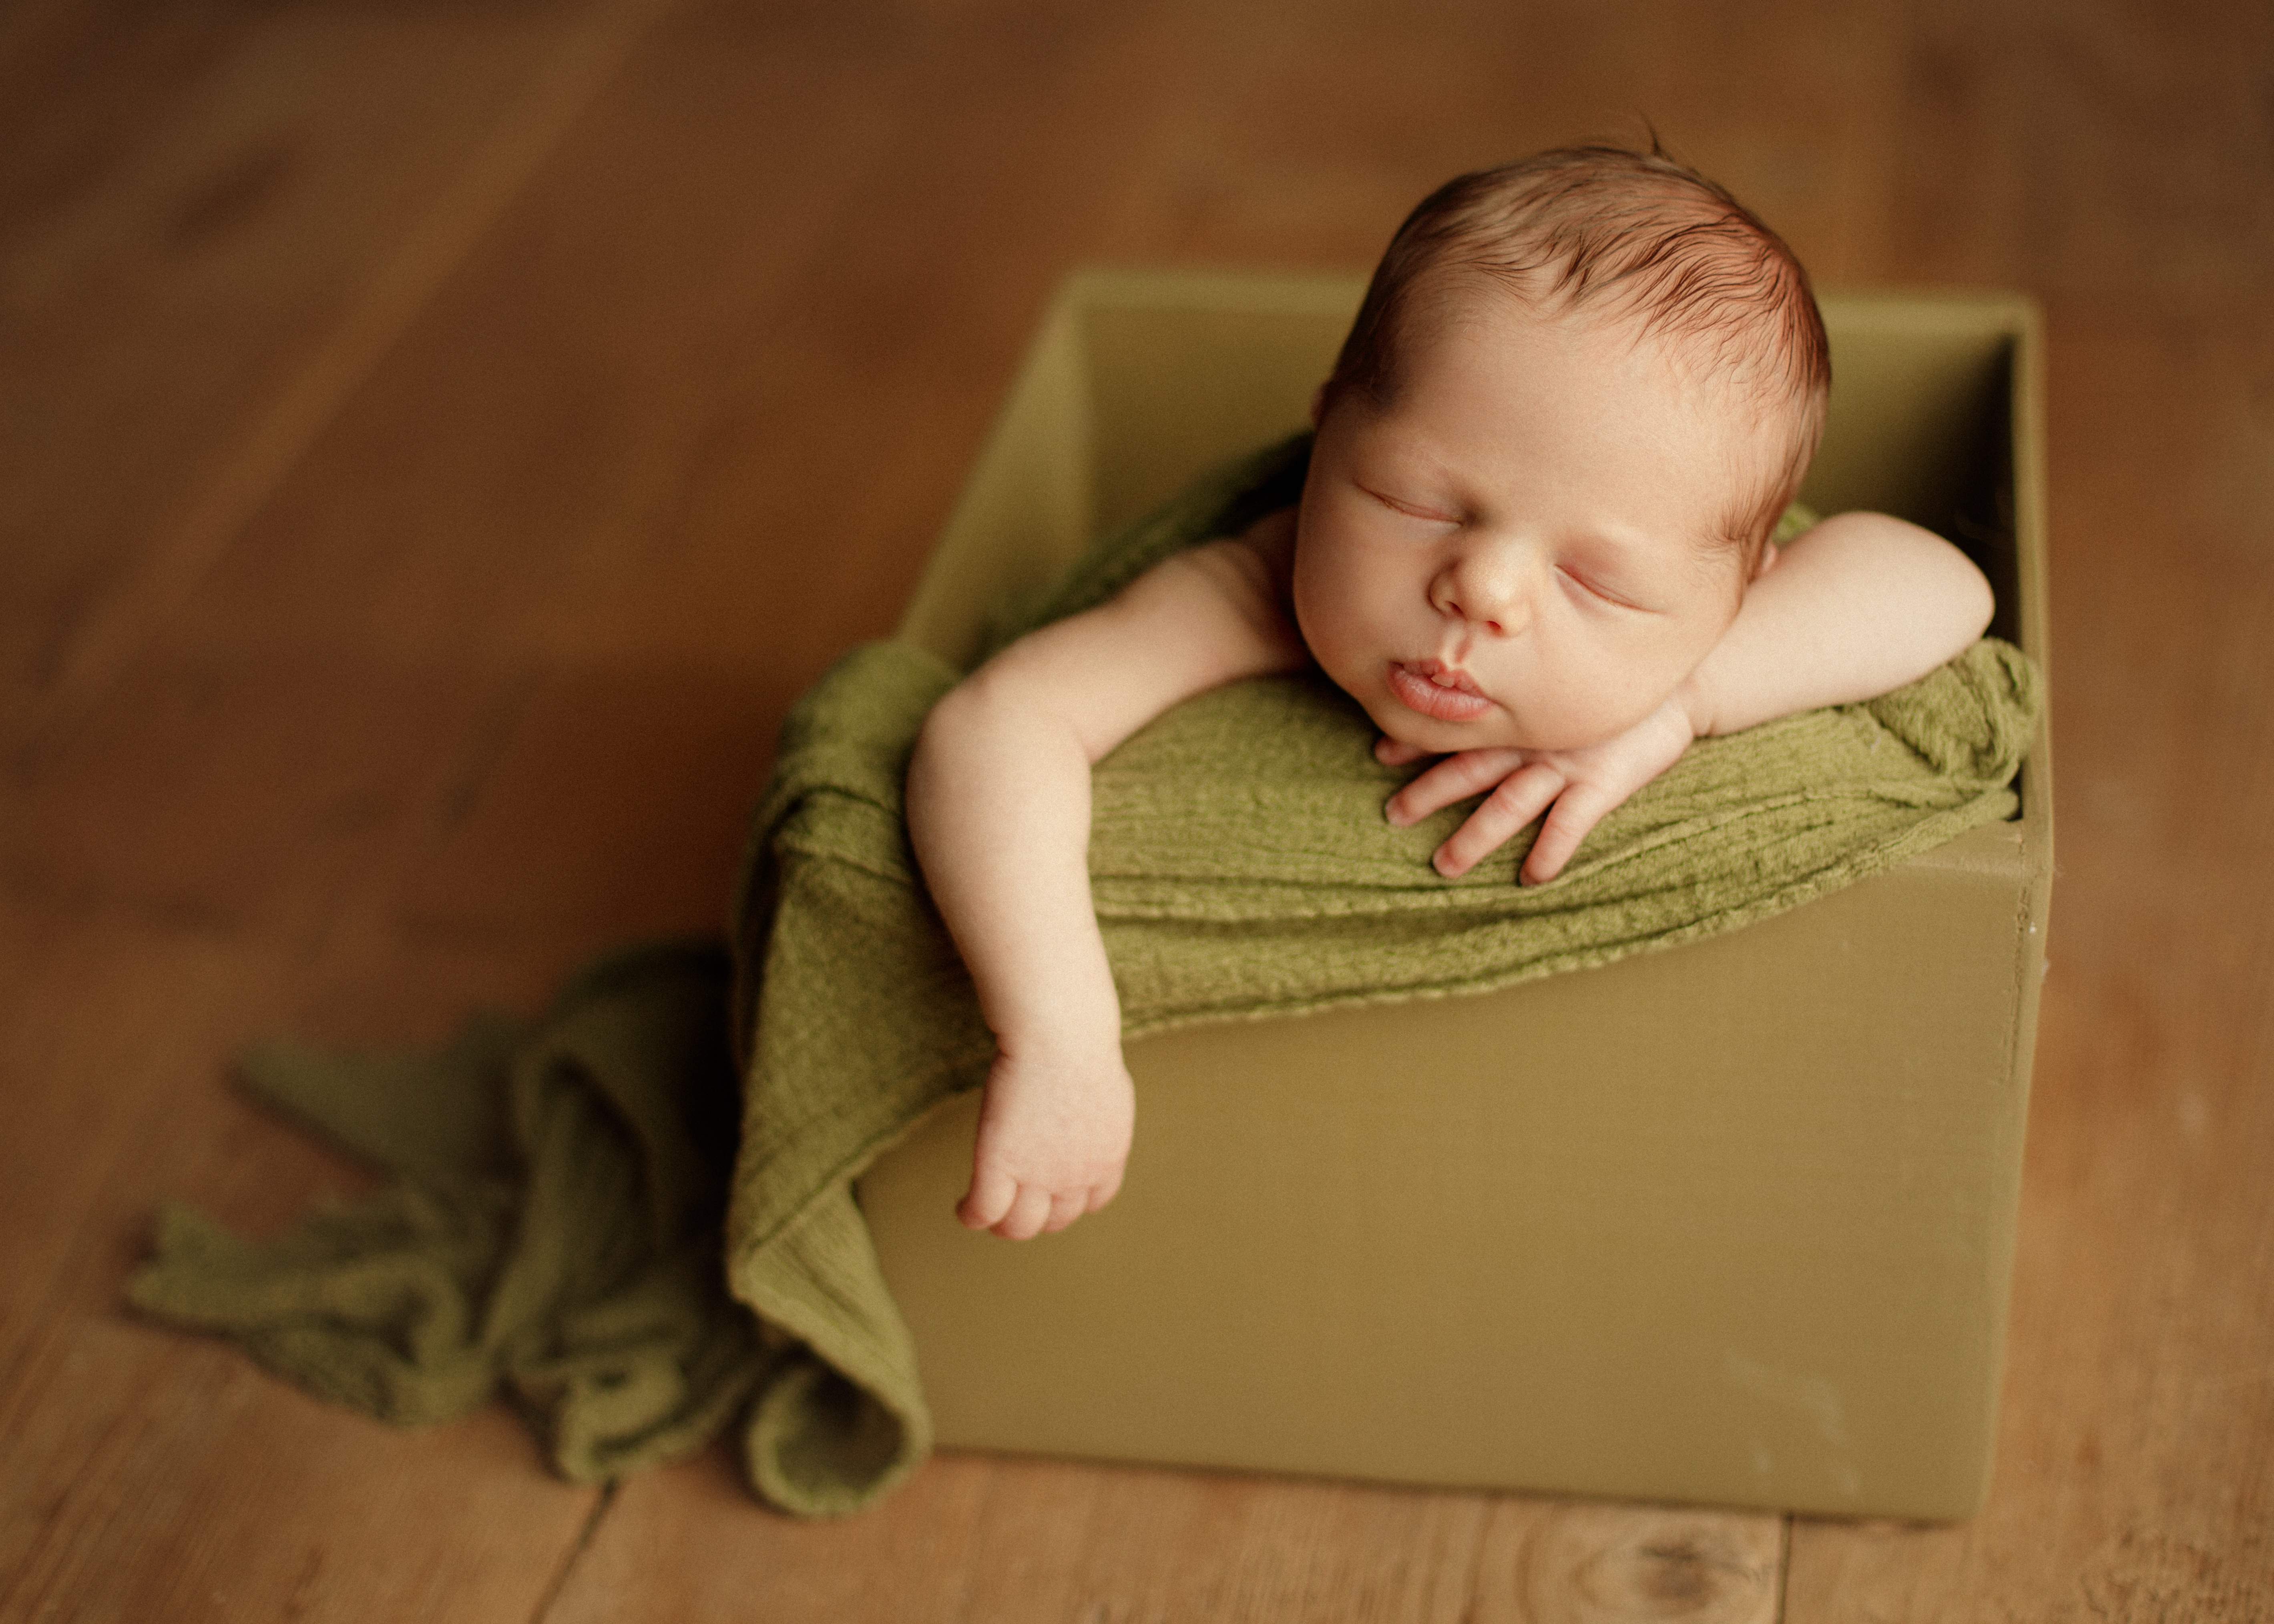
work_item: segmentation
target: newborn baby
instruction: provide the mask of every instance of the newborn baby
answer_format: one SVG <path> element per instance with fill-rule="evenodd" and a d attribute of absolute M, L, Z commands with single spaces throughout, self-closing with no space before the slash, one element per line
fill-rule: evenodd
<path fill-rule="evenodd" d="M 1438 758 L 1386 801 L 1385 816 L 1402 826 L 1474 794 L 1485 797 L 1434 856 L 1438 872 L 1456 876 L 1539 818 L 1521 882 L 1551 883 L 1601 816 L 1680 758 L 1691 739 L 1891 691 L 1954 657 L 1981 635 L 1993 606 L 1986 581 L 1954 546 L 1904 521 L 1863 512 L 1829 517 L 1781 552 L 1768 538 L 1816 452 L 1830 382 L 1826 341 L 1805 274 L 1787 247 L 1720 187 L 1663 156 L 1591 147 L 1557 151 L 1451 181 L 1417 207 L 1387 249 L 1334 370 L 1314 398 L 1316 440 L 1299 505 L 1158 564 L 1107 604 L 1025 636 L 972 673 L 934 708 L 910 764 L 907 818 L 931 893 L 970 970 L 998 1050 L 987 1080 L 962 1222 L 1014 1239 L 1062 1228 L 1116 1193 L 1131 1141 L 1134 1095 L 1120 1052 L 1119 1006 L 1090 900 L 1087 867 L 1091 765 L 1170 706 L 1224 682 L 1316 666 L 1367 710 L 1387 764 Z"/>

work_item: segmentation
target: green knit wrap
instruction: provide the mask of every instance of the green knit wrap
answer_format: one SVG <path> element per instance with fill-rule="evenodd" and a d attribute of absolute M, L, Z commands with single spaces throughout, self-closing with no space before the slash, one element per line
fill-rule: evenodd
<path fill-rule="evenodd" d="M 590 972 L 533 1027 L 473 1026 L 456 1048 L 423 1060 L 269 1059 L 253 1075 L 269 1096 L 399 1177 L 395 1187 L 267 1246 L 246 1245 L 180 1214 L 162 1220 L 158 1255 L 131 1288 L 150 1311 L 236 1336 L 270 1365 L 324 1393 L 401 1421 L 456 1413 L 502 1387 L 518 1395 L 570 1477 L 609 1477 L 697 1447 L 750 1398 L 743 1438 L 752 1482 L 771 1502 L 802 1515 L 841 1514 L 873 1502 L 923 1460 L 931 1437 L 912 1349 L 853 1197 L 853 1180 L 937 1103 L 982 1081 L 993 1051 L 968 977 L 921 885 L 901 811 L 907 761 L 924 715 L 960 674 L 911 644 L 885 642 L 850 653 L 790 713 L 736 892 L 733 996 L 702 948 L 649 949 Z M 2017 650 L 1991 639 L 1899 693 L 1704 741 L 1600 825 L 1558 881 L 1518 888 L 1519 839 L 1453 882 L 1427 861 L 1466 808 L 1397 830 L 1381 807 L 1412 771 L 1377 764 L 1364 713 L 1321 678 L 1274 678 L 1216 689 L 1160 718 L 1096 768 L 1089 867 L 1128 1035 L 1198 1023 L 1484 990 L 1742 927 L 2014 812 L 2011 783 L 2037 724 L 2038 676 Z M 1308 447 L 1297 440 L 1224 470 L 1095 547 L 1020 628 L 1097 603 L 1157 559 L 1293 499 Z M 739 1152 L 725 1175 L 734 1078 L 719 1040 L 732 1024 L 742 1088 Z"/>
<path fill-rule="evenodd" d="M 1380 766 L 1364 712 L 1321 677 L 1237 683 L 1178 706 L 1095 769 L 1090 864 L 1094 898 L 1131 1037 L 1188 1024 L 1489 989 L 1736 928 L 1856 880 L 2015 810 L 2011 782 L 2033 733 L 2040 696 L 2034 666 L 2009 644 L 1987 640 L 1900 693 L 1696 743 L 1677 765 L 1604 820 L 1557 882 L 1520 889 L 1514 876 L 1529 842 L 1516 840 L 1456 882 L 1437 876 L 1428 861 L 1466 808 L 1399 830 L 1382 818 L 1382 802 L 1413 771 Z M 795 708 L 757 824 L 736 925 L 746 1108 L 727 1237 L 734 1294 L 802 1343 L 796 1380 L 761 1393 L 748 1438 L 752 1477 L 770 1500 L 803 1511 L 834 1512 L 863 1505 L 922 1461 L 930 1439 L 908 1335 L 892 1304 L 850 1188 L 862 1169 L 938 1101 L 981 1082 L 994 1050 L 967 974 L 925 894 L 907 839 L 901 798 L 909 750 L 927 710 L 959 675 L 918 648 L 888 642 L 852 653 Z M 1211 479 L 1093 550 L 1034 620 L 1047 620 L 1100 601 L 1154 560 L 1291 498 L 1307 447 L 1291 441 Z"/>

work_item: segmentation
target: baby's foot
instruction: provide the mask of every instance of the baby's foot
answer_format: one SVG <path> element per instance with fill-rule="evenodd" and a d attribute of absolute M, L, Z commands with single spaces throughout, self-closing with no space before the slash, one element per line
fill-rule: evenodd
<path fill-rule="evenodd" d="M 999 1053 L 989 1075 L 975 1147 L 973 1179 L 957 1214 L 965 1226 L 1016 1240 L 1062 1229 L 1081 1215 L 1105 1206 L 1119 1187 L 1132 1138 L 1134 1092 L 1118 1048 L 1084 1064 L 1036 1062 Z"/>

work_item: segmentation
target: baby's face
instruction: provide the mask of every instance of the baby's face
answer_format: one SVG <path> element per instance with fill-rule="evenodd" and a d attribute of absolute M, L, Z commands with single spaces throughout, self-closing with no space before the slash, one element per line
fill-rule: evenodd
<path fill-rule="evenodd" d="M 1335 403 L 1321 423 L 1301 506 L 1293 575 L 1296 615 L 1314 658 L 1390 738 L 1437 753 L 1494 745 L 1570 749 L 1612 738 L 1658 709 L 1722 635 L 1743 598 L 1737 550 L 1712 538 L 1737 492 L 1740 471 L 1758 466 L 1759 428 L 1717 391 L 1682 379 L 1652 340 L 1636 343 L 1622 330 L 1535 317 L 1506 298 L 1483 294 L 1414 320 L 1400 347 L 1398 395 L 1386 410 L 1354 397 Z"/>

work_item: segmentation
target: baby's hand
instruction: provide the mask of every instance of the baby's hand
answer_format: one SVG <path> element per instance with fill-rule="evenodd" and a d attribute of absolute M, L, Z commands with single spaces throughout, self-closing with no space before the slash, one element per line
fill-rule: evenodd
<path fill-rule="evenodd" d="M 966 1227 L 1017 1240 L 1063 1229 L 1081 1215 L 1103 1207 L 1118 1190 L 1132 1139 L 1134 1090 L 1116 1042 L 1108 1051 L 1080 1061 L 1039 1060 L 999 1053 L 989 1074 L 975 1147 L 972 1185 L 956 1211 Z"/>
<path fill-rule="evenodd" d="M 1601 744 L 1577 750 L 1539 751 L 1509 748 L 1479 748 L 1445 756 L 1389 800 L 1384 813 L 1393 825 L 1408 826 L 1457 801 L 1491 787 L 1490 794 L 1434 855 L 1434 867 L 1448 878 L 1464 874 L 1546 810 L 1545 822 L 1519 873 L 1521 883 L 1536 885 L 1555 878 L 1599 820 L 1679 759 L 1694 736 L 1688 711 L 1670 699 L 1644 721 Z M 1376 758 L 1389 765 L 1405 764 L 1427 753 L 1384 737 L 1375 747 Z"/>

